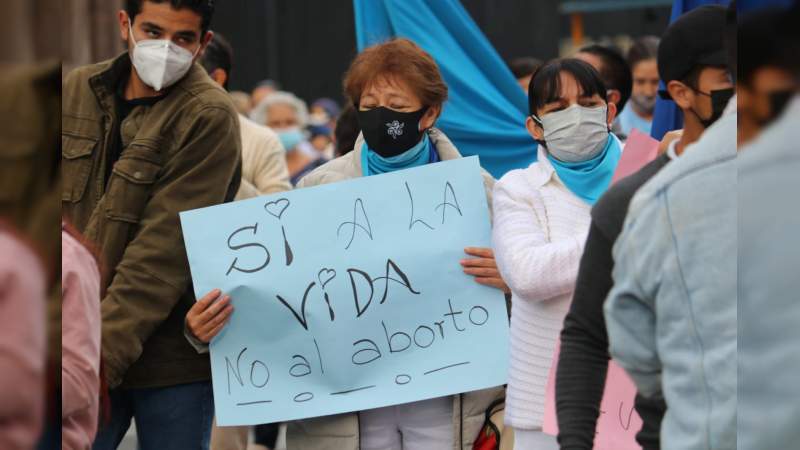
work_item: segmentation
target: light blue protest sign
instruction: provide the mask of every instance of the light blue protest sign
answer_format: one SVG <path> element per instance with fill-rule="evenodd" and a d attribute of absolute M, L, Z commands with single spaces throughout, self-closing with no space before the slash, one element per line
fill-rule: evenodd
<path fill-rule="evenodd" d="M 399 404 L 506 384 L 508 353 L 508 321 L 504 295 L 498 290 L 482 286 L 463 273 L 459 261 L 464 258 L 464 247 L 490 247 L 490 223 L 486 195 L 476 156 L 424 166 L 420 168 L 273 195 L 181 213 L 182 228 L 197 297 L 217 287 L 231 296 L 235 310 L 227 326 L 211 343 L 212 377 L 218 424 L 239 425 L 285 421 Z"/>

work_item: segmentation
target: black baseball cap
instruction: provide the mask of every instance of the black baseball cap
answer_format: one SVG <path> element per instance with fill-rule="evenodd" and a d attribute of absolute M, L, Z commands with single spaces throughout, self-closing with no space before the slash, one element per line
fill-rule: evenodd
<path fill-rule="evenodd" d="M 727 66 L 727 59 L 724 41 L 726 22 L 726 7 L 719 5 L 706 5 L 694 9 L 682 15 L 666 29 L 661 39 L 658 50 L 658 69 L 660 78 L 665 84 L 670 81 L 683 79 L 698 65 Z M 669 93 L 665 90 L 659 92 L 662 98 L 670 99 Z"/>

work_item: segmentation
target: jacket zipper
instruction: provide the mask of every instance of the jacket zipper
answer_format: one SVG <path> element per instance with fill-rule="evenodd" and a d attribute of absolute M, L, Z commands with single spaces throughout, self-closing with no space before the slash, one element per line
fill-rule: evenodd
<path fill-rule="evenodd" d="M 361 450 L 360 428 L 360 412 L 356 411 L 357 423 L 357 435 L 356 433 L 357 439 L 357 446 L 358 450 Z"/>
<path fill-rule="evenodd" d="M 463 450 L 464 443 L 463 440 L 463 393 L 460 393 L 459 396 L 460 397 L 459 406 L 460 411 L 459 412 L 459 449 Z"/>

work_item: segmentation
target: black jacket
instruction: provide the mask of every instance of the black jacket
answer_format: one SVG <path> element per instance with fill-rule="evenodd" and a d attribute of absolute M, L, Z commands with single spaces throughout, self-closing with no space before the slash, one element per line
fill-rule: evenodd
<path fill-rule="evenodd" d="M 561 347 L 557 370 L 556 389 L 556 403 L 559 432 L 558 440 L 562 450 L 592 449 L 599 410 L 604 388 L 609 359 L 607 330 L 603 313 L 603 304 L 613 284 L 612 273 L 614 265 L 612 250 L 615 241 L 621 232 L 630 202 L 636 191 L 669 162 L 669 157 L 665 154 L 660 156 L 637 172 L 615 184 L 598 201 L 592 210 L 592 221 L 585 248 L 581 261 L 573 300 L 561 334 Z M 637 440 L 645 450 L 658 449 L 660 424 L 666 407 L 663 400 L 646 399 L 637 395 L 634 406 L 644 422 L 642 429 L 637 435 Z"/>

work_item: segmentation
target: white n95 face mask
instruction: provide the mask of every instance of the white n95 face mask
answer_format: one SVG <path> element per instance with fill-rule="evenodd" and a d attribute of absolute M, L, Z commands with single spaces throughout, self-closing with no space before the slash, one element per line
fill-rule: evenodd
<path fill-rule="evenodd" d="M 141 80 L 147 85 L 158 91 L 175 84 L 179 80 L 188 72 L 192 65 L 193 60 L 199 48 L 194 54 L 169 40 L 143 40 L 137 43 L 133 35 L 131 24 L 129 19 L 129 26 L 130 36 L 134 45 L 132 57 L 132 62 Z"/>
<path fill-rule="evenodd" d="M 604 148 L 608 138 L 609 132 L 607 121 L 607 106 L 589 107 L 574 104 L 563 110 L 549 113 L 540 118 L 532 117 L 543 127 L 545 147 L 550 154 L 557 159 L 564 162 L 579 162 L 591 159 L 598 155 Z"/>

